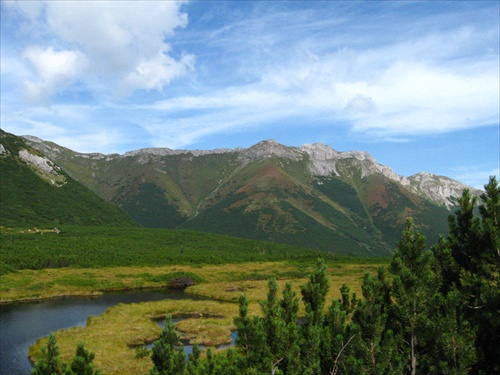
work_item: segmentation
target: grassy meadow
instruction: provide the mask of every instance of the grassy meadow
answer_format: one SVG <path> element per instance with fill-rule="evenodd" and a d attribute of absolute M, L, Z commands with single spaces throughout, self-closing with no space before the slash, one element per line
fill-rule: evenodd
<path fill-rule="evenodd" d="M 75 327 L 59 331 L 56 335 L 63 360 L 70 360 L 78 343 L 83 343 L 87 349 L 95 352 L 95 365 L 106 374 L 147 374 L 152 365 L 150 358 L 136 358 L 136 348 L 157 339 L 162 329 L 154 322 L 166 314 L 184 318 L 176 324 L 182 338 L 194 343 L 213 346 L 230 343 L 230 333 L 235 329 L 232 318 L 238 314 L 238 298 L 243 292 L 248 296 L 251 314 L 260 314 L 259 302 L 267 297 L 267 280 L 271 277 L 276 278 L 281 291 L 288 281 L 300 297 L 300 285 L 305 283 L 318 258 L 323 256 L 328 267 L 330 286 L 327 302 L 340 297 L 340 288 L 345 282 L 359 297 L 361 280 L 364 272 L 375 272 L 379 266 L 387 264 L 387 258 L 353 258 L 317 252 L 302 248 L 193 232 L 136 228 L 88 228 L 68 227 L 58 234 L 47 229 L 36 232 L 17 229 L 1 228 L 2 252 L 0 256 L 2 271 L 0 278 L 0 303 L 36 299 L 52 298 L 69 295 L 95 295 L 107 291 L 165 287 L 172 278 L 185 276 L 197 281 L 185 291 L 207 299 L 169 300 L 131 304 L 121 304 L 111 307 L 102 315 L 89 318 L 85 327 Z M 41 338 L 30 350 L 30 357 L 36 359 L 47 338 Z M 300 313 L 304 311 L 301 304 Z"/>
<path fill-rule="evenodd" d="M 57 270 L 23 271 L 13 274 L 5 275 L 1 278 L 20 281 L 27 275 L 38 284 L 50 284 L 59 279 L 65 279 L 71 276 L 83 280 L 91 273 L 97 282 L 110 279 L 133 287 L 140 279 L 143 287 L 151 287 L 155 285 L 144 280 L 142 275 L 160 275 L 175 272 L 194 273 L 205 281 L 187 288 L 186 293 L 209 298 L 208 300 L 172 300 L 127 304 L 120 304 L 110 308 L 103 315 L 89 318 L 85 327 L 75 327 L 59 331 L 56 335 L 63 360 L 71 360 L 77 343 L 84 343 L 86 348 L 96 353 L 95 364 L 106 374 L 147 374 L 151 366 L 150 358 L 136 358 L 136 347 L 153 341 L 159 337 L 161 329 L 154 321 L 164 318 L 165 314 L 184 318 L 176 324 L 182 339 L 189 340 L 190 344 L 217 345 L 230 343 L 230 333 L 234 330 L 233 319 L 238 313 L 237 299 L 244 292 L 250 301 L 250 315 L 260 314 L 259 301 L 267 299 L 267 277 L 276 277 L 281 291 L 289 281 L 300 297 L 300 285 L 307 281 L 307 275 L 314 265 L 314 260 L 307 265 L 284 262 L 272 262 L 229 264 L 220 265 L 107 268 L 89 270 L 61 269 Z M 340 287 L 346 282 L 359 297 L 361 280 L 363 272 L 376 272 L 377 264 L 336 264 L 332 261 L 328 266 L 330 286 L 327 302 L 340 297 Z M 67 285 L 58 290 L 63 294 L 83 294 L 96 292 L 93 287 Z M 30 349 L 30 357 L 35 358 L 39 355 L 41 348 L 46 345 L 46 338 L 42 338 Z M 304 308 L 301 303 L 299 313 L 303 314 Z"/>

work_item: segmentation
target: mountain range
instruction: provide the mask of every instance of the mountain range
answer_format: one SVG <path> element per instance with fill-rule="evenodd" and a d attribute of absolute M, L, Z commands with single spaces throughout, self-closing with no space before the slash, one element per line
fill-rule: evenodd
<path fill-rule="evenodd" d="M 18 164 L 34 165 L 33 158 L 40 157 L 37 174 L 53 190 L 74 180 L 93 192 L 104 201 L 120 208 L 137 223 L 145 227 L 177 228 L 224 234 L 239 237 L 280 242 L 344 254 L 365 255 L 389 255 L 399 241 L 406 217 L 411 216 L 430 244 L 447 231 L 447 220 L 463 190 L 468 187 L 475 195 L 481 192 L 444 176 L 422 173 L 407 177 L 396 174 L 390 167 L 381 165 L 368 153 L 359 151 L 339 152 L 324 144 L 310 144 L 299 147 L 289 147 L 272 140 L 263 141 L 249 148 L 202 150 L 174 150 L 166 148 L 148 148 L 120 154 L 79 153 L 51 142 L 31 136 L 17 138 L 27 146 L 8 151 L 4 144 L 5 132 L 0 140 L 0 160 L 5 159 L 8 152 L 16 156 Z M 46 172 L 46 165 L 51 166 L 53 172 Z M 54 170 L 60 177 L 52 177 Z"/>

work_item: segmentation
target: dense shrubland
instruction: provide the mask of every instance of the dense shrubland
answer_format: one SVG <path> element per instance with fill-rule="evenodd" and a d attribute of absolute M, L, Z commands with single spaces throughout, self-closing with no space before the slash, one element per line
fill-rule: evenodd
<path fill-rule="evenodd" d="M 29 227 L 24 229 L 0 228 L 0 241 L 2 248 L 0 255 L 0 274 L 15 270 L 29 269 L 36 270 L 40 269 L 69 267 L 86 268 L 146 266 L 193 264 L 218 264 L 263 261 L 298 261 L 311 260 L 321 256 L 328 260 L 353 262 L 353 258 L 293 246 L 260 241 L 241 239 L 220 235 L 190 231 L 131 227 L 127 228 L 113 227 L 90 227 L 60 226 L 61 233 L 28 231 Z"/>

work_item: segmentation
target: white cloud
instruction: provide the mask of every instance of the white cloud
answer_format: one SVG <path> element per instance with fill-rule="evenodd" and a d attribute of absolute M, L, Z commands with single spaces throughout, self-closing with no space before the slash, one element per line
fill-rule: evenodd
<path fill-rule="evenodd" d="M 25 85 L 27 96 L 30 101 L 44 101 L 58 89 L 72 83 L 83 71 L 87 63 L 85 56 L 78 52 L 72 51 L 54 51 L 52 47 L 44 49 L 37 46 L 26 49 L 23 56 L 28 59 L 38 79 L 37 81 L 25 81 Z"/>
<path fill-rule="evenodd" d="M 124 79 L 122 84 L 125 91 L 129 90 L 140 89 L 150 90 L 155 89 L 161 91 L 164 85 L 169 84 L 171 80 L 179 76 L 186 74 L 186 72 L 194 68 L 194 57 L 191 55 L 184 55 L 181 59 L 177 60 L 163 53 L 159 53 L 156 57 L 148 60 L 144 60 L 139 63 L 135 70 L 129 73 Z"/>
<path fill-rule="evenodd" d="M 46 35 L 45 44 L 27 45 L 25 55 L 35 67 L 36 77 L 26 82 L 28 96 L 33 99 L 50 96 L 57 90 L 63 90 L 70 77 L 79 79 L 94 90 L 100 90 L 106 94 L 123 94 L 119 90 L 130 93 L 138 89 L 161 90 L 174 79 L 185 74 L 194 65 L 194 57 L 186 53 L 179 58 L 173 57 L 171 47 L 166 41 L 176 29 L 187 26 L 187 15 L 180 10 L 183 1 L 44 1 L 32 6 L 22 1 L 8 4 L 26 17 L 24 22 L 31 23 L 30 31 L 38 30 L 40 34 Z M 87 61 L 86 69 L 76 69 L 76 61 Z M 46 64 L 50 60 L 54 61 L 57 66 Z M 42 58 L 42 62 L 37 62 L 37 55 Z M 36 35 L 32 34 L 32 40 L 36 40 Z"/>

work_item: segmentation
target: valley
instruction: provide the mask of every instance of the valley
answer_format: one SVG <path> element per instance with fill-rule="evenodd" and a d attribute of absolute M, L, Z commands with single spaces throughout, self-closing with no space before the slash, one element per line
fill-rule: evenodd
<path fill-rule="evenodd" d="M 397 175 L 390 167 L 382 165 L 365 152 L 357 151 L 338 152 L 326 145 L 316 143 L 297 147 L 289 147 L 272 140 L 263 141 L 247 149 L 175 150 L 164 148 L 149 148 L 118 154 L 79 153 L 53 143 L 29 136 L 18 138 L 5 134 L 4 139 L 16 139 L 15 147 L 5 147 L 8 153 L 1 158 L 6 162 L 16 157 L 17 150 L 31 149 L 33 154 L 39 153 L 67 174 L 68 181 L 74 179 L 114 207 L 118 207 L 140 226 L 151 228 L 184 229 L 287 244 L 340 254 L 363 256 L 390 256 L 399 239 L 406 217 L 411 216 L 430 242 L 436 242 L 440 233 L 446 233 L 446 219 L 456 206 L 457 199 L 467 186 L 443 176 L 421 173 L 408 177 Z M 61 221 L 57 214 L 43 215 L 51 222 Z M 471 189 L 475 195 L 481 194 L 479 190 Z"/>
<path fill-rule="evenodd" d="M 95 355 L 95 364 L 104 374 L 149 373 L 157 350 L 179 350 L 179 341 L 211 348 L 231 342 L 233 331 L 239 334 L 234 348 L 203 352 L 202 357 L 186 363 L 182 353 L 177 366 L 198 366 L 203 375 L 213 365 L 218 375 L 252 369 L 268 374 L 268 366 L 300 366 L 303 370 L 332 365 L 341 354 L 344 372 L 374 366 L 366 357 L 370 344 L 379 348 L 369 355 L 387 369 L 408 363 L 410 349 L 426 360 L 430 370 L 435 361 L 448 368 L 495 368 L 490 344 L 499 338 L 485 331 L 490 315 L 470 314 L 463 302 L 478 304 L 468 291 L 479 283 L 489 313 L 498 297 L 498 269 L 495 265 L 498 236 L 497 208 L 500 195 L 497 181 L 492 177 L 476 209 L 478 191 L 444 177 L 423 173 L 409 177 L 399 176 L 364 152 L 338 152 L 324 145 L 286 146 L 267 140 L 247 149 L 198 151 L 144 149 L 121 155 L 81 154 L 32 137 L 18 137 L 1 131 L 0 136 L 0 244 L 0 307 L 72 296 L 96 298 L 114 292 L 144 292 L 183 288 L 183 299 L 111 305 L 102 315 L 88 317 L 84 326 L 67 328 L 38 339 L 28 352 L 36 367 L 43 366 L 47 346 L 56 338 L 63 362 L 70 362 L 76 345 L 83 344 Z M 457 350 L 464 364 L 444 360 L 441 350 Z M 408 343 L 424 334 L 433 350 L 424 347 L 408 348 Z M 162 329 L 154 322 L 168 316 L 183 319 Z M 141 347 L 171 336 L 171 347 L 154 345 L 151 352 Z M 408 304 L 418 304 L 417 320 L 408 315 Z M 435 320 L 438 327 L 452 327 L 453 333 L 430 327 Z M 419 328 L 408 331 L 407 321 Z M 468 323 L 462 327 L 457 319 L 466 319 Z M 295 352 L 281 352 L 284 345 Z M 456 336 L 463 344 L 455 348 Z M 437 243 L 440 232 L 444 239 Z"/>

